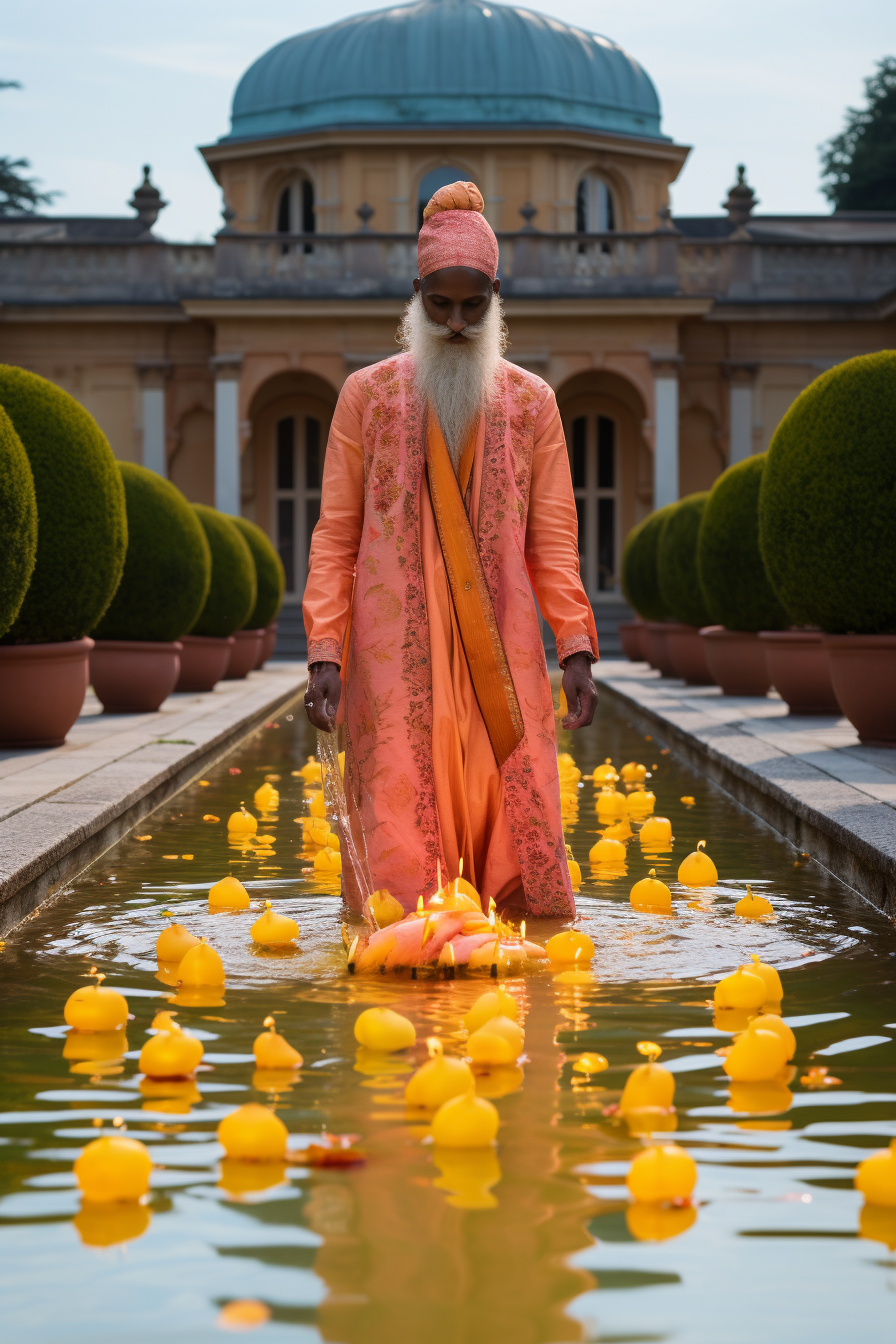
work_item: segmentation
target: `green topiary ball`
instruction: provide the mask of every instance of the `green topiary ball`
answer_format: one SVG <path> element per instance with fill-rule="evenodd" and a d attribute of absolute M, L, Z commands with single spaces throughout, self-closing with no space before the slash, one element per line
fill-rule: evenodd
<path fill-rule="evenodd" d="M 120 469 L 125 491 L 128 529 L 128 549 L 120 585 L 107 611 L 92 633 L 97 639 L 169 642 L 177 639 L 194 625 L 208 595 L 211 578 L 211 553 L 204 529 L 186 499 L 172 483 L 143 466 L 122 462 Z"/>
<path fill-rule="evenodd" d="M 16 619 L 2 639 L 7 643 L 58 642 L 80 638 L 95 627 L 113 597 L 121 577 L 127 546 L 127 526 L 123 485 L 112 450 L 95 420 L 74 398 L 49 381 L 18 367 L 0 364 L 0 400 L 25 448 L 33 477 L 38 517 L 38 543 L 32 579 Z"/>
<path fill-rule="evenodd" d="M 660 534 L 657 561 L 660 599 L 671 617 L 681 623 L 696 627 L 706 626 L 712 620 L 701 589 L 697 569 L 697 539 L 705 505 L 709 497 L 708 490 L 686 496 L 676 504 L 666 518 Z"/>
<path fill-rule="evenodd" d="M 30 582 L 35 563 L 37 544 L 37 510 L 33 478 L 26 452 L 8 416 L 0 406 L 0 535 L 2 542 L 0 553 L 0 636 L 10 627 L 18 614 Z"/>
<path fill-rule="evenodd" d="M 256 573 L 257 591 L 256 604 L 243 628 L 256 629 L 265 627 L 274 621 L 281 607 L 285 588 L 285 572 L 280 557 L 264 531 L 254 523 L 241 517 L 228 515 L 229 519 L 238 528 L 251 551 Z"/>
<path fill-rule="evenodd" d="M 777 428 L 768 451 L 759 504 L 759 544 L 773 588 L 795 624 L 819 626 L 829 633 L 895 633 L 896 625 L 896 351 L 890 350 L 851 359 L 820 376 L 797 398 Z"/>
<path fill-rule="evenodd" d="M 663 526 L 675 503 L 655 511 L 629 532 L 623 548 L 622 565 L 622 585 L 624 596 L 640 617 L 646 621 L 662 621 L 668 619 L 669 613 L 660 595 L 659 589 L 657 561 L 659 541 Z"/>
<path fill-rule="evenodd" d="M 224 638 L 244 627 L 255 606 L 257 593 L 254 562 L 249 547 L 231 518 L 208 506 L 194 505 L 193 509 L 203 528 L 211 550 L 211 581 L 207 597 L 197 621 L 188 632 L 192 635 Z"/>
<path fill-rule="evenodd" d="M 697 561 L 700 584 L 712 621 L 731 630 L 750 632 L 788 628 L 790 621 L 768 581 L 759 551 L 758 532 L 758 508 L 759 494 L 766 457 L 760 453 L 730 467 L 716 481 L 705 505 L 698 535 Z"/>

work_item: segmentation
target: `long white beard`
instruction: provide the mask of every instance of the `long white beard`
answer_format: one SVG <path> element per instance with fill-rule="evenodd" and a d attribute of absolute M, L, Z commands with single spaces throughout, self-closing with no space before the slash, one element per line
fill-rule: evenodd
<path fill-rule="evenodd" d="M 449 338 L 454 334 L 448 326 L 433 321 L 425 311 L 421 295 L 417 293 L 407 306 L 399 331 L 400 344 L 413 356 L 415 385 L 422 398 L 435 410 L 456 471 L 471 427 L 493 395 L 496 374 L 507 343 L 507 334 L 500 295 L 494 294 L 484 316 L 475 324 L 464 328 L 464 341 L 451 342 Z"/>

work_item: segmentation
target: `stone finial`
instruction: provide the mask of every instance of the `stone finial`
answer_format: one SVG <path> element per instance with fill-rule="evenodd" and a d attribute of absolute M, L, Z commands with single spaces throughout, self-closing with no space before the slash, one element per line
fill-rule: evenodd
<path fill-rule="evenodd" d="M 235 231 L 233 227 L 233 222 L 237 217 L 237 212 L 227 201 L 225 197 L 221 210 L 221 215 L 224 222 L 221 232 L 226 233 L 231 233 Z"/>
<path fill-rule="evenodd" d="M 730 222 L 735 225 L 735 229 L 742 229 L 750 219 L 753 209 L 759 202 L 752 187 L 746 181 L 746 166 L 740 163 L 737 167 L 737 181 L 730 189 L 726 200 L 723 205 L 727 212 Z"/>
<path fill-rule="evenodd" d="M 519 213 L 523 219 L 524 223 L 521 231 L 526 232 L 536 232 L 533 220 L 538 212 L 536 206 L 535 208 L 529 200 L 519 209 Z"/>
<path fill-rule="evenodd" d="M 143 181 L 134 192 L 128 204 L 137 214 L 138 218 L 147 231 L 151 231 L 160 213 L 169 204 L 162 197 L 161 192 L 150 181 L 151 166 L 147 164 L 143 166 Z"/>
<path fill-rule="evenodd" d="M 360 231 L 366 232 L 371 231 L 370 226 L 370 221 L 375 213 L 375 209 L 366 202 L 364 202 L 357 208 L 356 213 L 361 221 L 361 227 Z"/>

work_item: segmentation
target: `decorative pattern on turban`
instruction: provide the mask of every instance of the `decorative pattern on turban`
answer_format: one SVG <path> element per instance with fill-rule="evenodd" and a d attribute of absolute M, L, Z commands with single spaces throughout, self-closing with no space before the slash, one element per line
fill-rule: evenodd
<path fill-rule="evenodd" d="M 419 235 L 417 253 L 420 278 L 447 267 L 465 266 L 480 271 L 494 280 L 497 274 L 498 262 L 498 245 L 496 236 L 482 213 L 484 206 L 482 195 L 474 183 L 459 181 L 440 189 L 433 195 L 424 211 L 424 222 Z"/>

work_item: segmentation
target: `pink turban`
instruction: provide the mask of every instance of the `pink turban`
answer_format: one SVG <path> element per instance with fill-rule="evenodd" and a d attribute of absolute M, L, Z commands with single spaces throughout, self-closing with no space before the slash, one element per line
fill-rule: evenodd
<path fill-rule="evenodd" d="M 459 181 L 436 191 L 424 211 L 424 223 L 419 235 L 417 252 L 419 275 L 423 277 L 444 268 L 461 266 L 473 268 L 495 280 L 498 266 L 498 245 L 496 236 L 482 213 L 484 206 L 482 195 L 474 183 Z"/>

